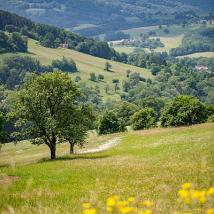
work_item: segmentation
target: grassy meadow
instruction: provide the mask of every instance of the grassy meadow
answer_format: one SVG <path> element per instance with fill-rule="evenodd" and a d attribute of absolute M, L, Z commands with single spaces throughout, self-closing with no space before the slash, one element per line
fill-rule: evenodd
<path fill-rule="evenodd" d="M 160 38 L 160 40 L 164 45 L 164 47 L 159 47 L 154 50 L 157 52 L 164 52 L 164 51 L 168 52 L 171 50 L 169 49 L 176 48 L 182 44 L 182 40 L 184 36 L 184 34 L 180 34 L 182 35 L 171 36 L 167 37 L 166 36 L 158 37 L 151 37 L 154 38 Z"/>
<path fill-rule="evenodd" d="M 127 30 L 125 30 L 122 32 L 129 34 L 132 39 L 140 37 L 140 34 L 144 33 L 148 33 L 150 31 L 154 31 L 156 34 L 156 36 L 152 36 L 151 38 L 160 38 L 161 41 L 164 45 L 164 47 L 160 47 L 155 49 L 155 52 L 165 52 L 163 51 L 169 52 L 171 48 L 175 48 L 181 45 L 184 34 L 190 31 L 198 28 L 202 26 L 201 24 L 192 24 L 184 27 L 181 26 L 183 25 L 172 25 L 168 26 L 168 27 L 163 25 L 161 29 L 157 26 L 152 26 L 136 28 L 132 28 Z M 196 53 L 184 56 L 185 57 L 192 57 L 190 58 L 197 57 L 206 57 L 210 58 L 214 57 L 214 53 L 212 52 L 198 52 L 200 53 Z M 132 47 L 120 46 L 114 45 L 115 50 L 119 52 L 124 52 L 128 54 L 134 52 L 135 48 L 137 47 Z M 169 33 L 165 33 L 162 31 L 166 28 L 169 29 Z M 150 51 L 149 50 L 145 48 L 142 50 L 148 51 Z"/>
<path fill-rule="evenodd" d="M 182 58 L 186 57 L 193 58 L 201 57 L 214 58 L 214 52 L 201 52 L 199 53 L 195 53 L 183 56 L 179 56 L 178 58 Z"/>
<path fill-rule="evenodd" d="M 69 49 L 62 48 L 54 49 L 50 48 L 46 48 L 40 45 L 37 41 L 33 40 L 29 40 L 29 44 L 28 49 L 30 57 L 34 57 L 39 60 L 43 65 L 48 65 L 55 59 L 60 59 L 64 56 L 69 59 L 70 58 L 74 60 L 77 65 L 79 72 L 71 74 L 75 79 L 76 76 L 80 76 L 82 80 L 81 81 L 86 83 L 88 87 L 89 86 L 95 86 L 95 85 L 99 86 L 102 95 L 104 99 L 117 99 L 121 97 L 119 95 L 121 91 L 119 89 L 115 95 L 114 86 L 112 82 L 113 79 L 119 79 L 120 83 L 120 88 L 122 87 L 122 83 L 126 78 L 126 71 L 129 69 L 134 72 L 140 73 L 143 77 L 152 79 L 153 77 L 150 71 L 147 69 L 129 65 L 117 62 L 96 57 L 82 53 Z M 103 74 L 105 78 L 104 81 L 100 81 L 94 82 L 89 79 L 92 72 L 98 76 L 99 74 Z M 104 71 L 104 66 L 107 61 L 112 65 L 112 71 L 108 72 Z M 105 92 L 105 87 L 107 84 L 110 86 L 111 90 L 108 96 Z M 3 59 L 5 57 L 13 55 L 11 54 L 1 54 L 0 59 Z M 27 54 L 19 53 L 22 55 L 26 55 Z"/>
<path fill-rule="evenodd" d="M 142 131 L 131 131 L 123 134 L 109 135 L 99 137 L 92 134 L 89 138 L 89 142 L 87 146 L 95 146 L 109 139 L 117 137 L 121 138 L 120 143 L 108 150 L 98 153 L 72 156 L 66 155 L 54 161 L 39 161 L 40 158 L 48 157 L 47 149 L 43 146 L 40 147 L 31 145 L 25 141 L 23 145 L 20 143 L 15 146 L 11 144 L 4 145 L 0 153 L 0 213 L 69 213 L 76 214 L 81 213 L 81 207 L 83 202 L 89 202 L 94 206 L 99 208 L 105 206 L 105 200 L 112 195 L 117 194 L 123 197 L 135 196 L 140 199 L 149 199 L 154 201 L 154 213 L 173 213 L 185 208 L 177 202 L 177 193 L 181 185 L 186 182 L 192 182 L 199 188 L 207 188 L 213 185 L 214 169 L 214 131 L 214 124 L 208 123 L 189 127 L 171 128 L 158 128 Z M 64 145 L 60 145 L 61 150 L 60 155 L 66 154 L 68 148 Z M 14 158 L 12 165 L 7 157 Z M 41 157 L 38 158 L 37 154 L 44 153 Z M 9 167 L 4 165 L 9 163 Z"/>

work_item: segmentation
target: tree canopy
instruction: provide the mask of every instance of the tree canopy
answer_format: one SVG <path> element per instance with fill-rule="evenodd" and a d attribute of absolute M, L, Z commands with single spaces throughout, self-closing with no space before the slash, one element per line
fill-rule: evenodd
<path fill-rule="evenodd" d="M 124 121 L 120 119 L 116 116 L 116 114 L 111 111 L 105 111 L 100 117 L 98 121 L 97 128 L 98 133 L 101 134 L 106 134 L 118 132 L 124 131 L 126 130 Z"/>
<path fill-rule="evenodd" d="M 80 107 L 77 99 L 80 95 L 79 91 L 72 81 L 68 74 L 59 72 L 55 72 L 51 73 L 46 73 L 36 77 L 27 82 L 22 89 L 17 92 L 11 111 L 10 116 L 16 118 L 17 120 L 15 125 L 20 128 L 20 133 L 15 133 L 18 138 L 20 135 L 31 138 L 33 143 L 38 144 L 45 144 L 49 147 L 51 154 L 51 159 L 56 159 L 56 144 L 59 142 L 65 142 L 67 139 L 67 132 L 71 130 L 71 122 L 73 122 L 72 127 L 74 133 L 82 125 L 86 126 L 80 121 L 76 127 L 75 125 L 79 115 Z M 86 132 L 79 134 L 83 136 Z"/>
<path fill-rule="evenodd" d="M 171 126 L 175 126 L 190 125 L 200 123 L 206 121 L 207 115 L 205 106 L 200 102 L 197 98 L 190 96 L 181 95 L 174 98 L 169 104 L 164 107 L 160 120 L 161 121 L 161 125 L 165 127 Z"/>
<path fill-rule="evenodd" d="M 155 126 L 156 122 L 156 115 L 155 111 L 151 108 L 146 107 L 146 108 L 143 109 L 137 112 L 132 116 L 131 120 L 132 128 L 135 130 L 143 129 L 147 129 L 152 127 Z"/>

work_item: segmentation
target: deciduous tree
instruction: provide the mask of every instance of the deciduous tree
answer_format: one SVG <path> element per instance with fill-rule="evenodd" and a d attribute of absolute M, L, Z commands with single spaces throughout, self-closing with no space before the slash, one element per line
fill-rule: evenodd
<path fill-rule="evenodd" d="M 77 112 L 77 116 L 79 116 L 79 105 L 76 99 L 81 95 L 77 88 L 73 83 L 71 79 L 68 74 L 59 72 L 55 72 L 53 73 L 46 73 L 40 76 L 38 76 L 30 80 L 21 90 L 17 92 L 16 97 L 13 104 L 10 116 L 17 118 L 16 126 L 20 127 L 20 133 L 15 133 L 17 137 L 21 135 L 30 138 L 33 143 L 38 144 L 45 144 L 49 147 L 51 155 L 51 159 L 56 159 L 56 144 L 59 142 L 63 142 L 67 139 L 67 135 L 64 134 L 72 129 L 65 121 L 72 121 L 71 117 Z M 75 123 L 72 125 L 74 133 L 81 122 L 79 122 L 75 128 Z"/>

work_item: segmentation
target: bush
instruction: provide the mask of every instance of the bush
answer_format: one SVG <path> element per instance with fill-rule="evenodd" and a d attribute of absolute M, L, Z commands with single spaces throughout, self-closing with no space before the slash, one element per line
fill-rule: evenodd
<path fill-rule="evenodd" d="M 119 83 L 119 79 L 114 79 L 113 78 L 112 83 Z"/>
<path fill-rule="evenodd" d="M 62 60 L 53 60 L 52 63 L 52 67 L 55 68 L 59 69 L 60 71 L 73 72 L 77 72 L 77 70 L 76 63 L 71 59 L 69 60 L 64 57 L 63 56 Z"/>
<path fill-rule="evenodd" d="M 156 115 L 155 111 L 151 108 L 145 108 L 137 112 L 132 116 L 131 121 L 132 127 L 134 130 L 147 129 L 155 126 L 156 122 Z"/>
<path fill-rule="evenodd" d="M 181 95 L 183 96 L 177 96 L 172 102 L 165 106 L 165 107 L 162 112 L 160 120 L 163 127 L 174 126 L 190 125 L 205 122 L 207 118 L 207 112 L 205 106 L 197 99 L 191 96 L 185 96 Z"/>
<path fill-rule="evenodd" d="M 100 74 L 98 76 L 98 80 L 101 81 L 105 80 L 104 79 L 104 75 Z"/>
<path fill-rule="evenodd" d="M 80 76 L 76 76 L 74 80 L 76 82 L 77 82 L 81 81 L 81 77 Z"/>
<path fill-rule="evenodd" d="M 0 32 L 0 53 L 9 52 L 27 52 L 27 38 L 23 36 L 16 32 L 8 35 L 3 32 Z"/>
<path fill-rule="evenodd" d="M 123 120 L 119 119 L 118 118 L 113 112 L 109 111 L 107 111 L 101 116 L 98 122 L 97 128 L 98 134 L 107 134 L 111 133 L 122 132 L 126 130 L 125 124 Z"/>
<path fill-rule="evenodd" d="M 96 77 L 95 73 L 90 73 L 90 80 L 96 82 L 97 81 L 97 77 Z"/>
<path fill-rule="evenodd" d="M 124 121 L 126 125 L 130 125 L 131 123 L 131 116 L 139 110 L 139 107 L 136 105 L 135 104 L 124 101 L 118 104 L 117 109 L 116 107 L 117 116 L 123 120 L 124 120 Z"/>

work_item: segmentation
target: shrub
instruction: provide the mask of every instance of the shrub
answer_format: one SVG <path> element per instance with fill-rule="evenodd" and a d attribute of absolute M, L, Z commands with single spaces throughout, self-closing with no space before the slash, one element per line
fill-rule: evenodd
<path fill-rule="evenodd" d="M 191 96 L 185 96 L 181 95 L 183 96 L 177 96 L 172 102 L 165 106 L 165 107 L 162 112 L 160 120 L 163 127 L 173 126 L 190 125 L 205 122 L 207 118 L 207 115 L 205 107 L 199 100 Z"/>
<path fill-rule="evenodd" d="M 104 75 L 100 74 L 98 76 L 98 80 L 100 81 L 104 80 Z"/>
<path fill-rule="evenodd" d="M 113 78 L 112 83 L 119 83 L 119 79 L 114 79 Z"/>
<path fill-rule="evenodd" d="M 61 71 L 73 72 L 77 72 L 77 68 L 75 62 L 71 59 L 69 60 L 64 57 L 63 56 L 62 60 L 53 60 L 52 63 L 52 67 L 55 68 L 59 69 Z"/>
<path fill-rule="evenodd" d="M 111 133 L 122 132 L 126 130 L 125 124 L 123 120 L 119 119 L 113 112 L 109 111 L 108 111 L 104 113 L 99 119 L 97 127 L 98 134 L 107 134 Z"/>
<path fill-rule="evenodd" d="M 155 126 L 156 122 L 156 115 L 155 111 L 151 108 L 145 108 L 137 112 L 132 116 L 131 121 L 132 127 L 134 130 L 147 129 Z"/>
<path fill-rule="evenodd" d="M 108 62 L 106 62 L 104 66 L 104 70 L 106 71 L 110 71 L 110 70 L 112 67 L 112 65 Z"/>
<path fill-rule="evenodd" d="M 80 76 L 76 76 L 74 81 L 77 82 L 81 81 L 81 77 Z"/>
<path fill-rule="evenodd" d="M 96 73 L 90 73 L 90 80 L 96 82 L 97 78 L 95 74 Z"/>
<path fill-rule="evenodd" d="M 124 101 L 125 102 L 120 102 L 116 109 L 117 115 L 119 118 L 123 119 L 126 125 L 130 125 L 131 123 L 131 116 L 139 110 L 139 107 L 136 105 L 135 104 Z"/>

